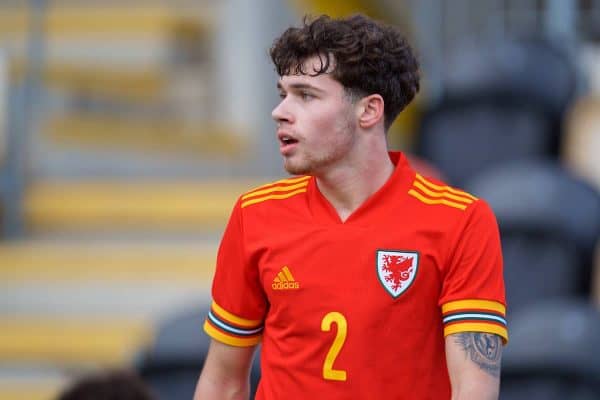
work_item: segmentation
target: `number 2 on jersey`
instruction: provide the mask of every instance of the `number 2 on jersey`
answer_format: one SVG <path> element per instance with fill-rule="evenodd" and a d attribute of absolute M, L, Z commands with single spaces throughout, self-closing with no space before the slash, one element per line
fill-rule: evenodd
<path fill-rule="evenodd" d="M 335 338 L 326 356 L 323 366 L 323 378 L 327 380 L 346 381 L 347 377 L 347 374 L 345 370 L 339 370 L 333 369 L 333 365 L 345 341 L 347 334 L 347 322 L 344 316 L 338 312 L 330 312 L 323 317 L 321 324 L 321 330 L 324 332 L 329 332 L 333 323 L 337 326 L 337 330 Z"/>

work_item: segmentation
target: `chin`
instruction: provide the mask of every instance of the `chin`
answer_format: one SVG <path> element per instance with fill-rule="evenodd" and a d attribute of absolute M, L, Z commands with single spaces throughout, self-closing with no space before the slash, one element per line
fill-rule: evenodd
<path fill-rule="evenodd" d="M 312 170 L 309 166 L 305 165 L 298 165 L 288 161 L 284 161 L 284 168 L 289 174 L 294 175 L 310 175 Z"/>

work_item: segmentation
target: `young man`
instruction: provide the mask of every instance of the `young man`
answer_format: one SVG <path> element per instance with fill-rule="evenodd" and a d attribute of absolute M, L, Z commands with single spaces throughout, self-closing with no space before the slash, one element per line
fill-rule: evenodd
<path fill-rule="evenodd" d="M 416 174 L 401 153 L 387 153 L 386 131 L 399 112 L 412 100 L 419 87 L 418 65 L 409 46 L 395 29 L 359 15 L 344 19 L 319 18 L 305 21 L 302 27 L 289 29 L 274 43 L 270 53 L 280 78 L 277 84 L 282 100 L 272 112 L 285 168 L 294 177 L 267 184 L 239 197 L 221 243 L 213 285 L 213 303 L 204 328 L 213 339 L 196 391 L 195 400 L 248 399 L 248 376 L 255 345 L 262 341 L 261 360 L 262 375 L 256 398 L 262 400 L 295 399 L 494 399 L 498 397 L 501 346 L 507 339 L 500 244 L 496 220 L 486 203 L 464 192 Z"/>

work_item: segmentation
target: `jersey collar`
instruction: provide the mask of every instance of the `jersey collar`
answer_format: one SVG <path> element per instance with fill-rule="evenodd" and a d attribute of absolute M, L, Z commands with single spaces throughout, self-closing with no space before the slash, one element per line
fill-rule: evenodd
<path fill-rule="evenodd" d="M 415 178 L 415 172 L 411 167 L 405 155 L 400 152 L 394 151 L 388 153 L 391 160 L 395 167 L 394 171 L 386 183 L 363 203 L 357 210 L 355 210 L 345 222 L 341 221 L 336 211 L 326 198 L 322 195 L 317 186 L 315 177 L 311 177 L 307 188 L 308 205 L 316 223 L 331 224 L 341 224 L 346 225 L 356 223 L 363 221 L 367 222 L 372 221 L 371 216 L 380 212 L 385 212 L 387 204 L 404 199 Z"/>

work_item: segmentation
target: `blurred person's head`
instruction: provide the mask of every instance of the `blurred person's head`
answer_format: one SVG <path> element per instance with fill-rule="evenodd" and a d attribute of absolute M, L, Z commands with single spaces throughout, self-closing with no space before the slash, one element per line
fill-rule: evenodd
<path fill-rule="evenodd" d="M 154 400 L 155 398 L 141 378 L 132 371 L 120 370 L 99 372 L 82 377 L 60 394 L 57 400 Z"/>
<path fill-rule="evenodd" d="M 366 96 L 376 94 L 381 96 L 385 105 L 384 114 L 384 129 L 387 130 L 400 112 L 412 101 L 419 89 L 418 62 L 411 48 L 397 28 L 358 14 L 347 18 L 333 19 L 325 15 L 312 19 L 305 16 L 302 27 L 290 27 L 276 40 L 270 50 L 270 55 L 279 76 L 296 75 L 316 76 L 327 74 L 342 85 L 349 101 L 355 102 Z"/>

